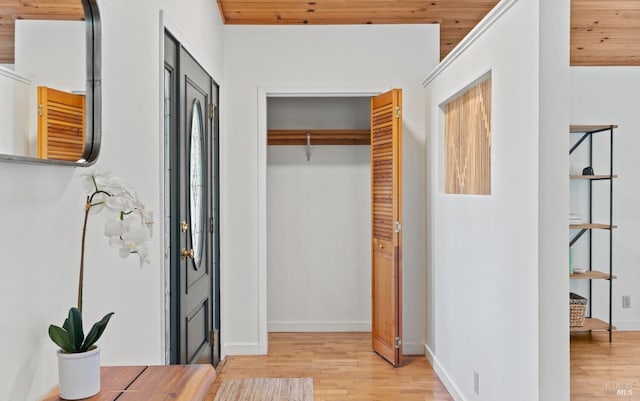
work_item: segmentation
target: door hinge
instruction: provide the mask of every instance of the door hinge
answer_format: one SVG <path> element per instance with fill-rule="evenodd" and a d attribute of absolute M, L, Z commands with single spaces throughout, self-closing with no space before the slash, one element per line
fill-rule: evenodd
<path fill-rule="evenodd" d="M 214 119 L 215 111 L 215 105 L 212 103 L 210 103 L 209 108 L 209 119 L 212 120 Z"/>
<path fill-rule="evenodd" d="M 400 337 L 395 337 L 395 348 L 398 349 L 399 349 L 402 344 L 402 341 Z"/>
<path fill-rule="evenodd" d="M 394 229 L 395 233 L 400 233 L 402 229 L 402 224 L 398 221 L 397 220 L 394 224 Z"/>
<path fill-rule="evenodd" d="M 215 227 L 215 222 L 214 217 L 210 217 L 210 233 L 214 233 Z"/>
<path fill-rule="evenodd" d="M 38 114 L 41 118 L 43 115 L 43 104 L 39 104 L 38 107 Z"/>
<path fill-rule="evenodd" d="M 215 349 L 216 348 L 218 343 L 219 343 L 219 330 L 215 329 L 210 331 L 210 343 L 211 347 Z"/>
<path fill-rule="evenodd" d="M 396 118 L 400 118 L 402 114 L 402 110 L 401 107 L 397 106 L 396 107 Z"/>

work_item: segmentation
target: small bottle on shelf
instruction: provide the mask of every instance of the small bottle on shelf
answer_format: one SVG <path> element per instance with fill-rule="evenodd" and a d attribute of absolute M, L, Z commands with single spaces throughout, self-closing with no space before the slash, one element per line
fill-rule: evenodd
<path fill-rule="evenodd" d="M 569 273 L 571 276 L 574 272 L 574 253 L 573 248 L 569 248 Z"/>

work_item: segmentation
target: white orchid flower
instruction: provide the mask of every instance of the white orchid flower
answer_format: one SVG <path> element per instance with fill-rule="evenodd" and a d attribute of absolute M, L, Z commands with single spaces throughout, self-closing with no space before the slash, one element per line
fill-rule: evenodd
<path fill-rule="evenodd" d="M 118 236 L 114 236 L 109 238 L 109 244 L 114 248 L 115 248 L 119 249 L 124 247 L 124 241 Z"/>
<path fill-rule="evenodd" d="M 152 210 L 142 209 L 140 211 L 143 219 L 143 223 L 146 224 L 152 224 L 153 222 L 153 212 Z"/>
<path fill-rule="evenodd" d="M 97 187 L 97 190 L 101 190 L 109 193 L 110 195 L 114 191 L 118 191 L 118 185 L 116 180 L 111 176 L 107 174 L 102 175 L 96 175 L 92 176 L 92 180 L 94 183 L 94 188 Z"/>
<path fill-rule="evenodd" d="M 139 255 L 140 263 L 140 267 L 142 267 L 144 263 L 150 263 L 148 256 L 148 249 L 146 244 L 142 243 L 138 243 L 134 241 L 126 241 L 122 240 L 122 246 L 120 249 L 119 254 L 121 258 L 125 258 L 134 253 Z"/>
<path fill-rule="evenodd" d="M 150 261 L 148 255 L 148 248 L 146 244 L 140 244 L 139 243 L 138 248 L 136 253 L 138 254 L 140 261 L 140 267 L 142 267 L 144 263 L 150 263 Z"/>
<path fill-rule="evenodd" d="M 123 212 L 131 211 L 135 209 L 133 200 L 129 198 L 122 196 L 114 195 L 106 198 L 105 204 L 111 211 L 120 212 L 125 211 Z"/>
<path fill-rule="evenodd" d="M 85 214 L 82 235 L 80 267 L 80 279 L 78 287 L 78 309 L 82 311 L 83 297 L 83 281 L 85 245 L 88 218 L 89 214 L 96 214 L 103 210 L 109 210 L 115 214 L 115 218 L 105 222 L 104 233 L 109 239 L 109 244 L 119 250 L 119 254 L 123 259 L 134 253 L 138 254 L 141 268 L 144 263 L 149 263 L 148 252 L 146 242 L 152 234 L 153 213 L 145 209 L 144 204 L 138 200 L 135 190 L 123 181 L 104 170 L 95 169 L 94 171 L 84 175 L 82 185 L 87 194 L 85 208 Z"/>
<path fill-rule="evenodd" d="M 140 212 L 142 219 L 142 221 L 149 233 L 150 237 L 152 233 L 153 221 L 153 211 L 145 209 L 141 209 Z"/>
<path fill-rule="evenodd" d="M 123 241 L 128 242 L 143 243 L 147 238 L 147 231 L 143 227 L 137 226 L 139 227 L 133 227 L 128 231 L 124 232 L 121 237 Z"/>
<path fill-rule="evenodd" d="M 88 207 L 91 214 L 96 214 L 104 210 L 109 210 L 115 214 L 114 219 L 110 219 L 105 223 L 104 232 L 105 236 L 109 238 L 109 244 L 119 250 L 120 257 L 125 258 L 134 253 L 138 254 L 141 268 L 144 263 L 149 263 L 148 249 L 146 242 L 152 235 L 153 212 L 146 209 L 143 203 L 139 201 L 135 189 L 121 179 L 113 176 L 107 170 L 97 169 L 91 173 L 86 174 L 82 185 L 87 191 L 90 203 Z"/>
<path fill-rule="evenodd" d="M 93 193 L 96 189 L 96 181 L 103 181 L 111 174 L 106 170 L 99 168 L 97 168 L 92 171 L 86 173 L 82 182 L 83 189 L 88 193 Z"/>
<path fill-rule="evenodd" d="M 120 247 L 119 254 L 121 258 L 125 258 L 133 253 L 137 253 L 140 258 L 141 267 L 144 262 L 149 262 L 148 257 L 148 248 L 144 242 L 149 238 L 149 233 L 146 227 L 139 225 L 134 218 L 126 218 L 122 225 L 124 231 L 118 238 L 110 240 L 110 244 Z"/>
<path fill-rule="evenodd" d="M 105 229 L 104 234 L 108 237 L 119 237 L 125 233 L 126 229 L 124 224 L 122 220 L 118 219 L 110 220 L 105 224 Z"/>

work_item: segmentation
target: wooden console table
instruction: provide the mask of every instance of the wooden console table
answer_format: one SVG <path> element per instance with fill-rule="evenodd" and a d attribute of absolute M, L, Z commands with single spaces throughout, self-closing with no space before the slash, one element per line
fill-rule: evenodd
<path fill-rule="evenodd" d="M 118 366 L 101 368 L 101 391 L 96 395 L 85 400 L 88 401 L 131 401 L 164 400 L 169 399 L 173 401 L 201 401 L 205 400 L 216 377 L 215 371 L 211 365 L 171 365 L 167 366 Z M 56 401 L 60 400 L 57 389 L 42 401 Z"/>

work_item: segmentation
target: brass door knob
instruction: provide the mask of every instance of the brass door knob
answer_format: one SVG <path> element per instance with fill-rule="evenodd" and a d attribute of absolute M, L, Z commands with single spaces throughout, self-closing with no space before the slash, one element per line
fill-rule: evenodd
<path fill-rule="evenodd" d="M 188 250 L 184 248 L 182 248 L 180 252 L 181 258 L 183 260 L 188 257 L 189 258 L 194 259 L 194 250 L 192 249 Z"/>

